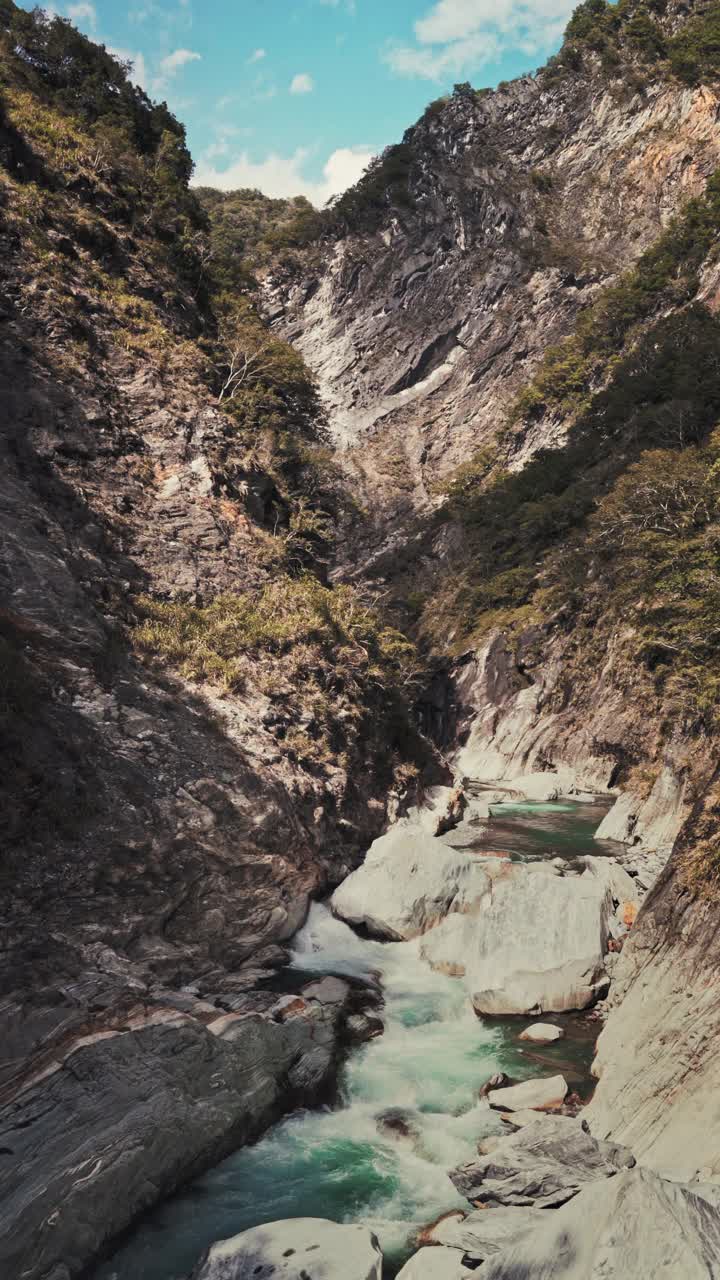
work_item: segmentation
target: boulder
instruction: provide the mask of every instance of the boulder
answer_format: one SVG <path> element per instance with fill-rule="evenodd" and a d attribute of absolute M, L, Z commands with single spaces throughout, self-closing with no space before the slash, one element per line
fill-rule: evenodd
<path fill-rule="evenodd" d="M 381 1280 L 382 1256 L 375 1236 L 364 1226 L 340 1224 L 317 1218 L 297 1218 L 261 1225 L 213 1245 L 192 1274 L 191 1280 L 315 1280 Z"/>
<path fill-rule="evenodd" d="M 538 1044 L 548 1044 L 562 1039 L 564 1035 L 563 1029 L 553 1024 L 545 1023 L 535 1023 L 525 1029 L 519 1036 L 519 1040 L 529 1041 Z"/>
<path fill-rule="evenodd" d="M 516 1130 L 523 1127 L 528 1124 L 537 1122 L 539 1110 L 528 1109 L 519 1111 L 505 1112 L 502 1113 L 500 1118 L 505 1124 L 508 1131 Z M 565 1114 L 564 1109 L 560 1114 Z"/>
<path fill-rule="evenodd" d="M 472 1270 L 464 1265 L 462 1252 L 456 1249 L 428 1246 L 420 1249 L 402 1268 L 397 1276 L 397 1280 L 462 1280 L 473 1275 Z"/>
<path fill-rule="evenodd" d="M 532 1206 L 541 1210 L 558 1206 L 577 1194 L 586 1184 L 614 1176 L 619 1170 L 635 1163 L 627 1149 L 596 1141 L 587 1133 L 580 1120 L 564 1117 L 538 1117 L 536 1124 L 530 1124 L 508 1137 L 490 1154 L 468 1163 L 451 1172 L 450 1176 L 457 1189 L 473 1204 L 478 1202 L 487 1206 Z"/>
<path fill-rule="evenodd" d="M 450 915 L 422 940 L 422 955 L 435 969 L 464 977 L 477 1013 L 493 1015 L 555 1012 L 586 1007 L 608 988 L 603 964 L 614 905 L 608 886 L 596 875 L 564 876 L 542 864 L 494 863 L 488 873 L 488 891 L 465 908 L 464 913 Z"/>
<path fill-rule="evenodd" d="M 641 891 L 638 882 L 617 862 L 611 858 L 604 858 L 588 855 L 582 859 L 585 869 L 584 876 L 593 876 L 607 886 L 613 900 L 614 916 L 611 922 L 611 931 L 615 938 L 622 937 L 635 921 L 641 900 Z"/>
<path fill-rule="evenodd" d="M 522 1238 L 544 1220 L 545 1210 L 529 1207 L 519 1207 L 484 1209 L 475 1211 L 460 1219 L 455 1215 L 444 1220 L 434 1229 L 433 1236 L 436 1243 L 451 1248 L 462 1250 L 464 1257 L 476 1262 L 485 1260 Z"/>
<path fill-rule="evenodd" d="M 568 1091 L 567 1083 L 561 1074 L 553 1077 L 533 1078 L 509 1087 L 491 1090 L 487 1095 L 491 1108 L 513 1112 L 521 1112 L 527 1110 L 551 1111 L 559 1108 L 563 1103 Z"/>
<path fill-rule="evenodd" d="M 407 1141 L 413 1144 L 417 1143 L 421 1136 L 416 1115 L 404 1108 L 397 1106 L 387 1108 L 376 1116 L 376 1127 L 379 1134 L 401 1141 Z"/>
<path fill-rule="evenodd" d="M 583 1189 L 576 1197 L 555 1212 L 543 1214 L 541 1222 L 531 1232 L 490 1259 L 482 1268 L 482 1280 L 510 1280 L 511 1276 L 532 1280 L 716 1280 L 720 1277 L 720 1212 L 686 1185 L 666 1182 L 646 1169 L 620 1171 L 617 1176 Z"/>
<path fill-rule="evenodd" d="M 478 1099 L 485 1099 L 491 1091 L 511 1085 L 513 1081 L 503 1072 L 496 1072 L 481 1086 L 478 1092 Z"/>
<path fill-rule="evenodd" d="M 453 849 L 409 822 L 400 822 L 373 843 L 362 866 L 345 880 L 333 894 L 331 904 L 333 913 L 351 924 L 364 926 L 380 937 L 396 940 L 410 939 L 430 929 L 450 912 L 463 910 L 487 891 L 489 884 L 485 863 L 482 867 L 467 854 Z"/>
<path fill-rule="evenodd" d="M 436 786 L 425 791 L 422 806 L 410 808 L 408 818 L 411 824 L 419 826 L 427 835 L 438 836 L 450 831 L 461 821 L 468 802 L 462 785 L 452 787 L 446 786 Z"/>

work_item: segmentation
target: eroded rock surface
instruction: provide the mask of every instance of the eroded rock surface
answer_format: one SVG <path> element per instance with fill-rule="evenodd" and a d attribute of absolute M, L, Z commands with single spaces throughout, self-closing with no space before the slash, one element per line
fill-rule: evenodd
<path fill-rule="evenodd" d="M 349 923 L 367 927 L 373 934 L 392 939 L 407 939 L 425 933 L 452 912 L 462 911 L 487 890 L 489 883 L 487 872 L 482 865 L 461 851 L 455 851 L 427 833 L 418 822 L 397 823 L 371 846 L 361 867 L 350 875 L 334 893 L 331 902 L 333 912 Z"/>
<path fill-rule="evenodd" d="M 260 1132 L 290 1105 L 320 1102 L 332 1087 L 349 991 L 347 984 L 331 979 L 311 984 L 295 996 L 279 999 L 265 995 L 265 1011 L 224 1013 L 210 1005 L 188 1001 L 188 1010 L 137 1005 L 103 1030 L 69 1042 L 0 1109 L 0 1272 L 33 1280 L 77 1274 L 86 1262 L 163 1193 Z"/>
<path fill-rule="evenodd" d="M 641 1168 L 619 1172 L 615 1177 L 588 1187 L 560 1209 L 544 1214 L 542 1222 L 519 1242 L 488 1260 L 480 1271 L 483 1280 L 511 1280 L 522 1275 L 523 1280 L 619 1280 L 632 1276 L 634 1280 L 714 1280 L 720 1275 L 720 1213 L 689 1187 L 665 1181 Z"/>
<path fill-rule="evenodd" d="M 717 906 L 714 890 L 704 887 L 703 859 L 716 836 L 719 808 L 716 782 L 689 818 L 670 864 L 645 902 L 621 955 L 612 992 L 610 1015 L 598 1043 L 594 1067 L 599 1082 L 587 1114 L 593 1133 L 631 1145 L 642 1163 L 664 1175 L 681 1180 L 711 1180 L 720 1176 L 720 1151 L 717 1100 L 720 1095 L 720 1065 L 715 1048 L 720 1031 L 720 993 L 717 976 L 720 959 Z M 696 888 L 684 869 L 699 858 Z"/>
<path fill-rule="evenodd" d="M 339 1224 L 325 1219 L 298 1218 L 255 1227 L 237 1236 L 213 1245 L 205 1258 L 193 1272 L 191 1280 L 316 1280 L 381 1280 L 382 1257 L 376 1239 L 369 1230 L 360 1226 Z"/>
<path fill-rule="evenodd" d="M 501 873 L 494 875 L 484 897 L 473 904 L 462 914 L 449 916 L 423 939 L 422 954 L 434 967 L 462 976 L 479 1014 L 523 1014 L 580 1009 L 591 1003 L 606 986 L 604 959 L 613 907 L 609 890 L 597 878 L 587 875 L 566 878 L 547 866 L 505 863 Z"/>
<path fill-rule="evenodd" d="M 620 1169 L 633 1166 L 635 1162 L 631 1151 L 613 1144 L 599 1142 L 590 1135 L 580 1120 L 557 1116 L 544 1116 L 504 1140 L 490 1153 L 451 1172 L 453 1183 L 470 1202 L 488 1206 L 531 1206 L 538 1209 L 549 1209 L 564 1203 L 588 1183 L 614 1177 Z"/>

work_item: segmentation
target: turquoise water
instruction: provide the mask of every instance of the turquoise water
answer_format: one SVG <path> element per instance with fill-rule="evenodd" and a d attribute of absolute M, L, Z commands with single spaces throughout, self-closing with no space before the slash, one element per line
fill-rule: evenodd
<path fill-rule="evenodd" d="M 568 800 L 563 802 L 510 802 L 491 807 L 491 822 L 483 830 L 475 847 L 483 851 L 492 850 L 509 853 L 515 858 L 525 860 L 557 856 L 571 858 L 586 854 L 600 855 L 618 851 L 613 842 L 594 840 L 594 834 L 608 810 L 610 804 L 603 800 L 581 803 Z"/>
<path fill-rule="evenodd" d="M 317 1216 L 369 1224 L 379 1237 L 390 1275 L 411 1251 L 418 1229 L 452 1207 L 468 1208 L 449 1180 L 448 1170 L 473 1157 L 479 1137 L 503 1130 L 502 1120 L 477 1100 L 477 1089 L 490 1074 L 501 1069 L 517 1079 L 562 1071 L 573 1089 L 586 1089 L 595 1030 L 584 1018 L 550 1019 L 566 1026 L 566 1039 L 550 1047 L 524 1046 L 516 1037 L 528 1019 L 479 1020 L 472 1011 L 463 983 L 430 970 L 420 958 L 418 943 L 381 943 L 360 938 L 317 903 L 294 944 L 293 967 L 308 974 L 331 973 L 372 978 L 382 973 L 385 1033 L 356 1051 L 344 1067 L 338 1107 L 291 1115 L 253 1146 L 240 1150 L 146 1217 L 124 1246 L 95 1273 L 94 1280 L 179 1280 L 187 1276 L 208 1244 L 260 1223 L 294 1216 Z M 568 839 L 567 817 L 574 823 L 576 852 L 589 852 L 592 841 L 588 828 L 600 820 L 592 806 L 516 806 L 501 819 L 513 836 L 513 856 L 526 856 L 533 823 L 543 815 L 535 856 L 548 856 Z M 378 1116 L 388 1107 L 402 1108 L 411 1136 L 400 1138 L 378 1129 Z M 492 821 L 493 847 L 502 848 Z M 560 827 L 551 840 L 549 818 Z"/>

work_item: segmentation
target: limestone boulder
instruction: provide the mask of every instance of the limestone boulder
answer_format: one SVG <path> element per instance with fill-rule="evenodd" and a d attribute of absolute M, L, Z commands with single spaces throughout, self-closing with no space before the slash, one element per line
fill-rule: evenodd
<path fill-rule="evenodd" d="M 421 1249 L 406 1263 L 397 1275 L 397 1280 L 462 1280 L 473 1275 L 473 1271 L 463 1264 L 463 1252 L 453 1248 L 441 1248 L 429 1246 Z"/>
<path fill-rule="evenodd" d="M 497 1207 L 490 1211 L 483 1209 L 471 1213 L 461 1219 L 456 1215 L 445 1219 L 434 1228 L 433 1235 L 436 1243 L 450 1248 L 462 1250 L 463 1257 L 475 1262 L 483 1261 L 520 1240 L 542 1222 L 545 1211 L 531 1207 L 515 1207 L 505 1208 Z"/>
<path fill-rule="evenodd" d="M 522 1112 L 528 1110 L 551 1111 L 559 1109 L 562 1105 L 568 1092 L 568 1085 L 562 1074 L 551 1077 L 533 1078 L 508 1087 L 491 1090 L 487 1095 L 490 1106 L 495 1109 L 513 1112 Z"/>
<path fill-rule="evenodd" d="M 373 843 L 362 866 L 348 877 L 335 891 L 331 900 L 332 912 L 352 925 L 362 925 L 379 937 L 397 940 L 408 939 L 426 932 L 450 913 L 465 910 L 489 890 L 489 880 L 485 867 L 463 852 L 448 847 L 413 823 L 400 822 Z"/>
<path fill-rule="evenodd" d="M 593 1139 L 579 1120 L 560 1116 L 546 1116 L 512 1134 L 489 1154 L 467 1163 L 450 1173 L 455 1186 L 471 1203 L 491 1206 L 551 1208 L 561 1205 L 574 1196 L 586 1185 L 615 1176 L 619 1170 L 635 1163 L 627 1149 Z"/>
<path fill-rule="evenodd" d="M 252 1228 L 234 1237 L 214 1244 L 192 1274 L 191 1280 L 271 1280 L 337 1280 L 381 1280 L 382 1256 L 375 1236 L 364 1226 L 340 1224 L 324 1219 L 298 1218 L 275 1222 Z"/>
<path fill-rule="evenodd" d="M 527 1027 L 518 1037 L 521 1040 L 528 1041 L 538 1044 L 547 1044 L 555 1042 L 563 1038 L 564 1034 L 563 1029 L 553 1024 L 545 1023 L 536 1023 Z"/>
<path fill-rule="evenodd" d="M 422 955 L 435 969 L 464 978 L 477 1013 L 490 1015 L 532 1014 L 586 1008 L 607 988 L 603 958 L 607 949 L 614 903 L 608 886 L 596 875 L 565 876 L 541 864 L 498 863 L 488 879 L 488 890 L 461 913 L 450 915 L 422 940 Z"/>
<path fill-rule="evenodd" d="M 717 1280 L 720 1275 L 720 1212 L 688 1186 L 665 1181 L 644 1168 L 621 1171 L 617 1176 L 585 1188 L 573 1199 L 555 1212 L 546 1213 L 535 1229 L 483 1264 L 481 1280 L 507 1280 L 522 1276 L 523 1280 L 630 1280 Z"/>

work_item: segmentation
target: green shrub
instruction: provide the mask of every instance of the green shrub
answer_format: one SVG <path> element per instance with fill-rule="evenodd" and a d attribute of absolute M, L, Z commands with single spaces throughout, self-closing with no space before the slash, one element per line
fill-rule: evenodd
<path fill-rule="evenodd" d="M 720 4 L 714 2 L 704 11 L 693 14 L 684 21 L 679 31 L 668 41 L 667 52 L 671 69 L 684 82 L 692 85 L 705 80 L 714 80 L 720 72 Z"/>
<path fill-rule="evenodd" d="M 306 645 L 333 663 L 340 679 L 352 687 L 367 681 L 381 686 L 398 685 L 413 674 L 414 646 L 399 632 L 385 625 L 351 586 L 326 587 L 310 574 L 298 578 L 280 577 L 255 594 L 223 595 L 203 606 L 182 602 L 165 603 L 144 597 L 137 602 L 141 620 L 135 632 L 136 645 L 144 652 L 160 657 L 191 678 L 216 680 L 231 690 L 242 685 L 247 671 L 246 660 L 249 655 L 265 653 L 282 654 Z"/>
<path fill-rule="evenodd" d="M 697 272 L 708 251 L 720 236 L 720 169 L 708 181 L 704 195 L 689 202 L 654 245 L 641 256 L 635 268 L 623 276 L 617 285 L 605 289 L 596 301 L 580 316 L 575 332 L 561 343 L 547 350 L 532 380 L 518 397 L 512 411 L 513 418 L 524 418 L 552 408 L 565 412 L 576 412 L 589 403 L 593 386 L 612 367 L 609 361 L 621 351 L 633 329 L 664 305 L 678 304 L 692 296 L 697 287 Z"/>

